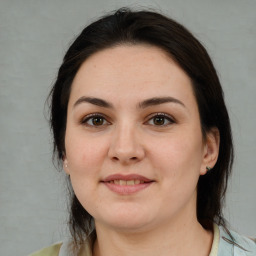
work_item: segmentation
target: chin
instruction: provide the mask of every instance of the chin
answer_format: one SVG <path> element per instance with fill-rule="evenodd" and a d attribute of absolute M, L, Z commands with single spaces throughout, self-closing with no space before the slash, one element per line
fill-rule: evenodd
<path fill-rule="evenodd" d="M 119 231 L 117 232 L 128 233 L 135 233 L 145 231 L 149 225 L 149 223 L 147 223 L 140 221 L 128 220 L 124 220 L 121 222 L 112 222 L 107 224 L 114 230 Z"/>
<path fill-rule="evenodd" d="M 153 220 L 150 220 L 148 214 L 142 214 L 142 212 L 135 211 L 131 211 L 127 210 L 128 211 L 118 211 L 106 214 L 106 212 L 102 218 L 96 218 L 94 222 L 103 223 L 109 227 L 116 230 L 126 232 L 132 232 L 141 231 L 151 224 L 152 224 Z"/>

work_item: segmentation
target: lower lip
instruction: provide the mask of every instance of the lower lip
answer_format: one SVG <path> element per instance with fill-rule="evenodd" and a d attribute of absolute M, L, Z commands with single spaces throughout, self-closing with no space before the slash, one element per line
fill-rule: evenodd
<path fill-rule="evenodd" d="M 149 182 L 140 184 L 130 185 L 120 185 L 112 183 L 107 182 L 103 182 L 110 190 L 121 195 L 127 195 L 135 193 L 145 189 L 151 185 L 153 184 L 153 182 Z"/>

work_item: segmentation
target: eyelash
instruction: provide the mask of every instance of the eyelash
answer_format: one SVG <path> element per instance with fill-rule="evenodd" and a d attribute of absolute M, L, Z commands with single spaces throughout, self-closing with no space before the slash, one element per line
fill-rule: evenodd
<path fill-rule="evenodd" d="M 83 118 L 82 119 L 80 122 L 82 125 L 86 125 L 87 126 L 96 128 L 101 127 L 107 124 L 110 124 L 110 122 L 108 122 L 106 117 L 104 117 L 106 116 L 100 113 L 93 113 L 88 115 Z M 93 121 L 93 118 L 98 118 L 103 119 L 103 121 L 104 123 L 100 125 L 89 124 L 88 122 L 91 121 Z"/>
<path fill-rule="evenodd" d="M 152 114 L 148 117 L 146 122 L 143 124 L 146 124 L 154 126 L 165 127 L 175 123 L 175 121 L 173 117 L 167 114 L 163 113 L 155 113 L 153 114 Z M 103 126 L 111 124 L 107 119 L 106 116 L 100 113 L 94 113 L 86 116 L 79 122 L 83 125 L 84 125 L 95 128 L 99 128 Z M 151 119 L 154 123 L 154 119 L 156 118 L 163 118 L 164 124 L 157 125 L 153 123 L 152 124 L 150 123 Z M 94 123 L 89 124 L 89 121 L 93 122 L 93 118 L 97 118 L 102 119 L 103 123 L 99 125 L 98 125 L 92 124 Z M 168 123 L 165 122 L 167 121 Z"/>
<path fill-rule="evenodd" d="M 148 124 L 150 125 L 162 127 L 165 127 L 170 125 L 174 123 L 175 123 L 175 121 L 173 117 L 165 113 L 153 113 L 155 114 L 151 114 L 146 122 L 146 123 L 150 123 L 149 122 L 151 119 L 152 121 L 156 118 L 163 118 L 165 123 L 167 121 L 168 121 L 167 125 L 166 123 L 158 125 L 154 124 Z"/>

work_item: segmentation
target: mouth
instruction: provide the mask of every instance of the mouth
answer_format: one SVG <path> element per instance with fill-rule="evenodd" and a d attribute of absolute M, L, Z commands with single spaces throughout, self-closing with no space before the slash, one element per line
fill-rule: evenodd
<path fill-rule="evenodd" d="M 129 175 L 125 175 L 115 174 L 116 175 L 111 175 L 107 177 L 103 180 L 101 182 L 108 187 L 111 191 L 121 195 L 127 195 L 135 193 L 145 189 L 155 182 L 156 181 L 147 178 L 143 176 L 134 174 Z"/>
<path fill-rule="evenodd" d="M 141 180 L 119 180 L 115 179 L 117 180 L 110 180 L 109 182 L 110 184 L 114 184 L 122 186 L 131 186 L 141 184 L 147 183 L 145 181 Z"/>

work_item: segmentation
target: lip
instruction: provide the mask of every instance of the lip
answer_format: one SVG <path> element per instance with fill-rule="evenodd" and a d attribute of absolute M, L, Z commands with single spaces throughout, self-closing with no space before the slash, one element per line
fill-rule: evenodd
<path fill-rule="evenodd" d="M 146 182 L 150 182 L 154 181 L 143 176 L 135 174 L 124 175 L 120 174 L 115 174 L 113 175 L 108 176 L 101 181 L 105 182 L 109 182 L 113 180 L 123 180 L 127 181 L 132 180 L 138 180 Z"/>
<path fill-rule="evenodd" d="M 152 185 L 155 181 L 147 178 L 143 176 L 135 174 L 124 175 L 120 174 L 116 174 L 108 176 L 101 181 L 105 186 L 113 192 L 114 192 L 120 195 L 128 195 L 133 194 L 137 192 L 141 191 L 147 188 Z M 131 185 L 122 185 L 111 183 L 109 182 L 116 180 L 122 180 L 127 181 L 134 180 L 138 180 L 143 183 Z"/>

